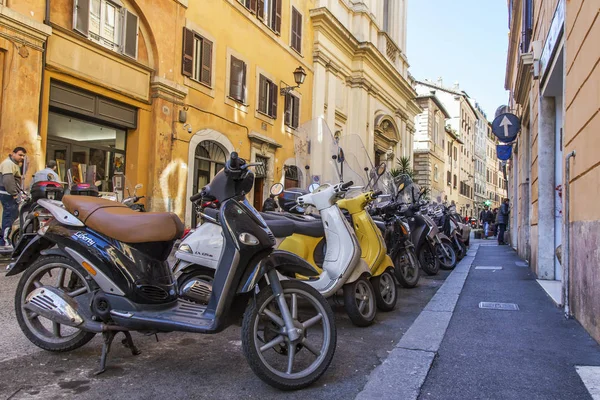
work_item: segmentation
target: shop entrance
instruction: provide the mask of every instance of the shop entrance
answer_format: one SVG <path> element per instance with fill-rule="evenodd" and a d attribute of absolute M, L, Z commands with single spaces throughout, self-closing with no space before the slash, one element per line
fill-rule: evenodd
<path fill-rule="evenodd" d="M 112 184 L 112 177 L 116 174 L 125 174 L 125 152 L 126 130 L 107 125 L 95 123 L 53 112 L 49 112 L 46 161 L 56 160 L 58 168 L 57 172 L 62 182 L 66 182 L 69 170 L 74 182 L 85 182 L 92 183 L 100 180 L 99 191 L 113 191 Z"/>

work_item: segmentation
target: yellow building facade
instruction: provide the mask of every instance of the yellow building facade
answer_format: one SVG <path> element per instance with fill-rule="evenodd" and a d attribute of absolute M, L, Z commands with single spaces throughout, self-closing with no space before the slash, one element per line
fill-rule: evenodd
<path fill-rule="evenodd" d="M 563 0 L 514 0 L 509 8 L 510 37 L 505 86 L 511 93 L 509 107 L 522 120 L 522 129 L 510 164 L 509 195 L 513 198 L 511 240 L 521 256 L 528 259 L 542 286 L 558 305 L 565 305 L 565 312 L 576 317 L 596 340 L 600 340 L 600 282 L 597 271 L 600 258 L 598 250 L 600 242 L 600 212 L 595 203 L 598 199 L 600 175 L 597 134 L 600 123 L 600 100 L 598 93 L 600 51 L 597 40 L 600 29 L 600 0 L 567 1 Z"/>
<path fill-rule="evenodd" d="M 288 175 L 288 181 L 298 180 L 298 174 L 285 165 L 293 157 L 293 135 L 297 126 L 311 117 L 312 80 L 312 35 L 308 19 L 312 1 L 284 0 L 268 2 L 249 0 L 214 0 L 199 2 L 184 0 L 65 0 L 45 1 L 15 0 L 1 10 L 0 29 L 14 29 L 15 42 L 26 40 L 27 58 L 24 50 L 8 42 L 0 44 L 5 78 L 11 81 L 3 96 L 1 146 L 5 153 L 17 144 L 28 148 L 31 162 L 30 175 L 50 159 L 58 160 L 61 178 L 65 179 L 70 170 L 75 180 L 93 177 L 101 182 L 101 190 L 118 190 L 113 184 L 112 176 L 124 174 L 131 184 L 142 183 L 147 206 L 154 211 L 170 210 L 178 213 L 189 226 L 195 222 L 189 197 L 210 181 L 232 151 L 236 151 L 244 158 L 265 163 L 258 169 L 255 189 L 248 197 L 258 205 L 262 204 L 270 185 Z M 282 93 L 281 88 L 297 86 L 293 74 L 300 67 L 305 77 L 301 87 Z"/>

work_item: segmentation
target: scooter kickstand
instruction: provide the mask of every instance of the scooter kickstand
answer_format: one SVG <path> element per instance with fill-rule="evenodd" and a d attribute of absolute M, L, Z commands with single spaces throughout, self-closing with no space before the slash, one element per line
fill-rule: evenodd
<path fill-rule="evenodd" d="M 115 331 L 102 332 L 102 334 L 104 343 L 103 344 L 102 352 L 101 356 L 100 365 L 100 369 L 93 375 L 100 375 L 106 371 L 106 364 L 108 355 L 110 351 L 111 345 L 117 332 Z"/>
<path fill-rule="evenodd" d="M 133 340 L 131 334 L 127 331 L 123 331 L 124 336 L 125 334 L 125 339 L 122 340 L 122 344 L 127 348 L 131 350 L 132 355 L 136 356 L 137 355 L 141 354 L 141 351 L 134 345 Z"/>

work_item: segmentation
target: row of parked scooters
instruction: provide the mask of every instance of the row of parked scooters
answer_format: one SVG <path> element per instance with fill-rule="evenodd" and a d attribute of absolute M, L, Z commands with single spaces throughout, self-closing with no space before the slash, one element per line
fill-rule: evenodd
<path fill-rule="evenodd" d="M 331 304 L 342 303 L 353 324 L 366 327 L 374 322 L 376 311 L 393 311 L 398 298 L 397 284 L 410 289 L 418 284 L 420 273 L 436 274 L 439 268 L 452 268 L 467 249 L 462 230 L 451 209 L 440 206 L 428 207 L 423 192 L 408 176 L 392 177 L 384 164 L 373 166 L 359 137 L 354 134 L 335 138 L 320 118 L 299 128 L 295 143 L 296 165 L 305 166 L 306 180 L 314 183 L 306 191 L 288 190 L 295 201 L 282 212 L 259 213 L 246 198 L 254 183 L 253 165 L 232 152 L 222 171 L 191 200 L 201 205 L 219 204 L 199 211 L 203 222 L 178 245 L 175 265 L 167 263 L 173 245 L 183 234 L 183 222 L 173 213 L 137 213 L 124 204 L 95 197 L 66 195 L 61 200 L 41 199 L 36 202 L 53 216 L 33 235 L 23 235 L 6 276 L 22 274 L 15 297 L 16 318 L 25 335 L 36 345 L 49 351 L 70 351 L 86 344 L 98 333 L 104 336 L 100 372 L 104 371 L 111 344 L 117 332 L 125 334 L 124 344 L 135 354 L 139 353 L 129 332 L 138 331 L 147 334 L 176 331 L 214 334 L 241 320 L 242 349 L 253 371 L 265 382 L 282 390 L 299 389 L 312 384 L 328 369 L 336 349 L 336 327 Z M 282 184 L 272 186 L 272 195 L 286 197 Z"/>

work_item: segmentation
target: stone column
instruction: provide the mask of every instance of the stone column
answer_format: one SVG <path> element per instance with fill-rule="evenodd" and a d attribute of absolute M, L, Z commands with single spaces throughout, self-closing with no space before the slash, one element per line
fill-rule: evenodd
<path fill-rule="evenodd" d="M 554 225 L 555 203 L 555 160 L 554 156 L 556 115 L 554 98 L 540 96 L 539 106 L 537 150 L 538 154 L 538 241 L 538 253 L 537 264 L 538 278 L 551 280 L 555 279 L 554 266 Z"/>

